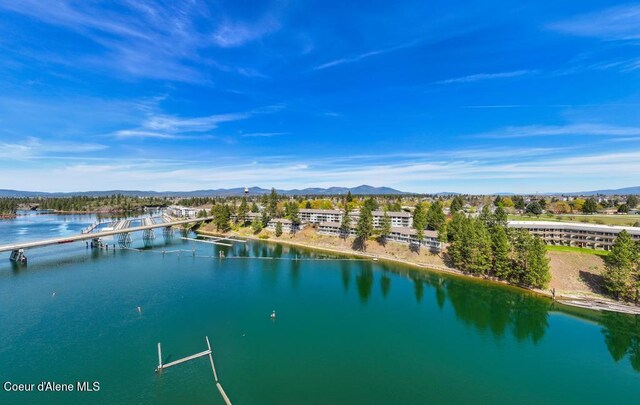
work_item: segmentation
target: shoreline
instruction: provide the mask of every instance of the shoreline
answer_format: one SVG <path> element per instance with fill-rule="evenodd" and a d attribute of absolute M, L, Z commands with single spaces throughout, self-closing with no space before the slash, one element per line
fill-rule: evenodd
<path fill-rule="evenodd" d="M 297 242 L 271 238 L 267 239 L 262 239 L 253 235 L 246 235 L 231 231 L 226 233 L 196 229 L 195 233 L 211 236 L 221 236 L 219 235 L 238 237 L 256 241 L 277 243 L 315 250 L 372 259 L 379 259 L 409 266 L 421 270 L 444 273 L 469 279 L 480 280 L 490 282 L 496 284 L 517 288 L 523 292 L 529 292 L 545 298 L 553 299 L 552 293 L 544 290 L 527 288 L 489 277 L 481 277 L 466 273 L 454 268 L 435 265 L 427 265 L 396 258 L 388 255 L 383 255 L 369 254 L 364 252 L 350 251 L 335 248 L 323 247 Z M 602 297 L 595 298 L 577 295 L 563 294 L 556 294 L 555 302 L 567 306 L 593 310 L 598 311 L 607 311 L 635 315 L 640 315 L 640 307 L 622 303 Z"/>

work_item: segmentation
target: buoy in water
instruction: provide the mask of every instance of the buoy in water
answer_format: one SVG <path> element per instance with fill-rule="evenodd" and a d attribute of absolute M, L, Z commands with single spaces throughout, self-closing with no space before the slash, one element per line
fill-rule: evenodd
<path fill-rule="evenodd" d="M 273 310 L 270 316 L 271 319 L 275 319 L 276 317 L 276 312 L 277 311 Z"/>
<path fill-rule="evenodd" d="M 136 308 L 137 312 L 141 314 L 142 310 L 141 312 L 141 307 L 139 306 Z"/>

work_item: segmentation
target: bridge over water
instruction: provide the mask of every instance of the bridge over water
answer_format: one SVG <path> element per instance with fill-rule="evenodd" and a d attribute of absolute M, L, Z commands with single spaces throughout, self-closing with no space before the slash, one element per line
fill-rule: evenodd
<path fill-rule="evenodd" d="M 143 218 L 138 220 L 143 224 L 139 226 L 131 226 L 132 220 L 125 220 L 116 222 L 113 226 L 97 232 L 93 232 L 97 226 L 93 225 L 84 230 L 82 234 L 78 235 L 48 239 L 36 241 L 28 241 L 4 245 L 0 245 L 0 253 L 5 252 L 12 252 L 9 260 L 13 261 L 26 263 L 26 257 L 23 250 L 33 248 L 70 243 L 80 241 L 91 240 L 93 245 L 99 246 L 100 242 L 100 238 L 109 236 L 120 235 L 124 236 L 124 240 L 129 240 L 129 234 L 133 232 L 143 231 L 147 237 L 151 235 L 154 229 L 160 228 L 164 228 L 168 230 L 177 225 L 189 224 L 213 220 L 213 217 L 194 218 L 179 220 L 170 219 L 167 217 L 161 217 L 157 222 L 154 220 L 159 218 Z"/>

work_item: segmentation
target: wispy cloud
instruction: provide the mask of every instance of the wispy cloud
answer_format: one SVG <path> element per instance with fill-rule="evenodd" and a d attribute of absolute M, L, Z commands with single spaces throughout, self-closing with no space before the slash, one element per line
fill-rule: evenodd
<path fill-rule="evenodd" d="M 420 42 L 415 40 L 403 44 L 387 48 L 375 50 L 367 52 L 357 55 L 350 57 L 337 59 L 326 63 L 321 64 L 315 67 L 314 66 L 314 70 L 321 70 L 329 68 L 348 63 L 358 62 L 359 61 L 371 57 L 395 51 L 410 47 L 417 45 Z"/>
<path fill-rule="evenodd" d="M 145 118 L 137 128 L 122 129 L 114 132 L 110 135 L 120 138 L 145 138 L 168 139 L 208 139 L 212 137 L 209 133 L 215 129 L 222 123 L 245 120 L 257 114 L 265 114 L 274 113 L 281 110 L 282 105 L 273 105 L 271 106 L 261 107 L 245 112 L 241 112 L 220 114 L 198 117 L 183 117 L 172 115 L 159 114 L 154 111 L 148 111 Z M 271 136 L 280 135 L 281 133 L 265 133 L 244 134 L 240 136 Z"/>
<path fill-rule="evenodd" d="M 229 21 L 222 23 L 212 35 L 213 41 L 216 45 L 224 48 L 228 48 L 241 46 L 256 39 L 279 30 L 281 27 L 280 23 L 272 16 L 267 16 L 261 21 L 250 25 L 245 23 L 229 22 Z"/>
<path fill-rule="evenodd" d="M 504 72 L 494 73 L 482 73 L 453 78 L 435 82 L 434 84 L 466 83 L 487 80 L 501 79 L 506 78 L 510 78 L 534 74 L 538 72 L 535 70 L 517 70 L 515 71 Z"/>
<path fill-rule="evenodd" d="M 548 26 L 550 29 L 569 34 L 579 36 L 593 37 L 608 40 L 635 40 L 640 39 L 640 5 L 636 4 L 617 6 L 599 11 L 580 15 L 561 21 L 553 23 Z"/>
<path fill-rule="evenodd" d="M 24 142 L 6 142 L 0 143 L 0 158 L 14 160 L 21 160 L 37 158 L 41 158 L 53 153 L 72 154 L 84 154 L 104 150 L 109 147 L 105 145 L 96 143 L 89 143 L 66 141 L 55 141 L 57 142 L 46 141 L 33 137 L 28 137 Z"/>
<path fill-rule="evenodd" d="M 240 135 L 241 137 L 250 138 L 254 137 L 255 138 L 259 138 L 272 137 L 284 135 L 289 134 L 286 132 L 258 132 L 254 133 L 244 133 Z"/>
<path fill-rule="evenodd" d="M 279 23 L 270 13 L 257 22 L 236 21 L 223 17 L 219 24 L 198 24 L 203 20 L 215 21 L 207 3 L 199 0 L 184 2 L 142 2 L 126 0 L 114 7 L 105 7 L 92 2 L 57 1 L 55 5 L 35 0 L 24 0 L 20 1 L 0 0 L 0 8 L 26 15 L 55 26 L 63 27 L 87 38 L 100 46 L 93 52 L 88 52 L 82 57 L 73 57 L 73 64 L 87 64 L 101 68 L 107 67 L 127 76 L 194 82 L 208 81 L 211 68 L 246 75 L 258 76 L 259 72 L 252 69 L 226 65 L 213 58 L 206 50 L 218 47 L 238 47 L 279 29 Z M 21 52 L 33 58 L 43 58 L 42 52 L 32 52 L 27 49 Z M 54 63 L 72 63 L 57 54 Z"/>
<path fill-rule="evenodd" d="M 636 136 L 640 135 L 640 127 L 622 126 L 599 124 L 588 124 L 547 125 L 513 126 L 507 127 L 494 131 L 487 132 L 475 135 L 472 137 L 485 138 L 514 138 L 535 137 L 558 136 L 578 136 L 582 135 L 597 136 L 610 136 L 614 137 L 621 136 Z"/>

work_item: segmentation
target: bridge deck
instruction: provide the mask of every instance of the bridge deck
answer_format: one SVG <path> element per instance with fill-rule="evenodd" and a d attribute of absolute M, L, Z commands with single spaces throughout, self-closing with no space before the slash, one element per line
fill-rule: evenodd
<path fill-rule="evenodd" d="M 131 220 L 124 221 L 120 228 L 111 230 L 71 236 L 37 241 L 22 242 L 6 245 L 0 245 L 0 252 L 4 252 L 22 249 L 69 243 L 79 241 L 133 232 L 165 227 L 213 220 L 213 217 L 206 217 L 202 218 L 196 218 L 167 222 L 159 224 L 144 225 L 135 227 L 129 227 Z"/>

